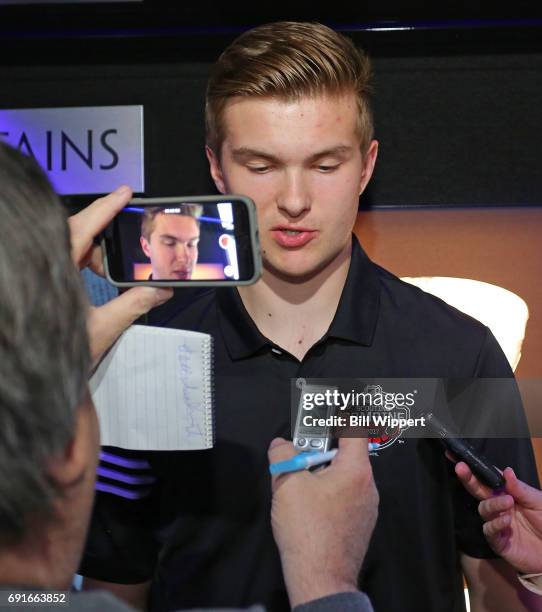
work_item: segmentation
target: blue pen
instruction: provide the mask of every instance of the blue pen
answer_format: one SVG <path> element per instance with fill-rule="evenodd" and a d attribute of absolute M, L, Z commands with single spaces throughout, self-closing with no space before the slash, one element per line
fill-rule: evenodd
<path fill-rule="evenodd" d="M 334 449 L 326 452 L 314 451 L 304 451 L 293 457 L 287 460 L 275 463 L 269 466 L 270 473 L 274 475 L 291 472 L 298 471 L 329 462 L 336 456 L 338 449 Z M 378 449 L 379 444 L 375 443 L 368 443 L 370 452 Z"/>

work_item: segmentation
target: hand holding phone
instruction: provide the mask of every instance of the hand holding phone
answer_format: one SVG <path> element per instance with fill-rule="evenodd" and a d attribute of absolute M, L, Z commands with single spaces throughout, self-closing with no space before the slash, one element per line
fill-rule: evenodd
<path fill-rule="evenodd" d="M 93 366 L 97 364 L 105 352 L 134 320 L 154 307 L 163 303 L 171 297 L 173 292 L 166 287 L 159 289 L 142 287 L 126 291 L 120 296 L 101 306 L 89 308 L 87 325 L 89 333 L 89 340 Z M 130 200 L 132 193 L 129 187 L 123 186 L 112 193 L 98 199 L 76 214 L 68 218 L 73 262 L 80 269 L 89 266 L 96 274 L 104 275 L 99 250 L 94 241 L 111 222 L 115 216 Z"/>

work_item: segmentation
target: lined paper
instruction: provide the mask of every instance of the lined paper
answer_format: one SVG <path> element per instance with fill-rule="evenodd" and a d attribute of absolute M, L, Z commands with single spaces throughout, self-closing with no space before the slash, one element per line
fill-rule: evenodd
<path fill-rule="evenodd" d="M 119 339 L 100 364 L 90 381 L 90 389 L 97 409 L 101 434 L 101 444 L 136 450 L 197 450 L 213 447 L 212 336 L 198 332 L 132 325 Z"/>

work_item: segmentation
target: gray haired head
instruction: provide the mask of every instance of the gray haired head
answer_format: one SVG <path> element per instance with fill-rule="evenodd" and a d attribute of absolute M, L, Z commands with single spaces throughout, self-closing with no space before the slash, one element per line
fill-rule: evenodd
<path fill-rule="evenodd" d="M 48 473 L 48 461 L 57 454 L 64 452 L 74 433 L 76 411 L 85 390 L 90 362 L 86 329 L 87 306 L 79 275 L 71 260 L 69 233 L 64 210 L 44 174 L 35 162 L 0 141 L 0 548 L 20 542 L 32 521 L 52 518 L 52 501 L 62 492 Z"/>

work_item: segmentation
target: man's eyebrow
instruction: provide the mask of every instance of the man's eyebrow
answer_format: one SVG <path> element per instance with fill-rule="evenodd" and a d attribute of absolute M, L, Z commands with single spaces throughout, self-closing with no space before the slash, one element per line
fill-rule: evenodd
<path fill-rule="evenodd" d="M 160 234 L 160 239 L 169 239 L 177 241 L 180 241 L 177 237 L 169 234 Z M 200 238 L 200 234 L 198 234 L 191 237 L 186 240 L 180 242 L 188 242 Z"/>
<path fill-rule="evenodd" d="M 348 156 L 352 152 L 353 148 L 350 146 L 343 145 L 339 145 L 319 152 L 314 153 L 309 159 L 310 162 L 314 162 L 325 157 L 339 157 L 343 158 Z"/>
<path fill-rule="evenodd" d="M 251 158 L 260 158 L 275 163 L 280 163 L 280 160 L 272 154 L 264 151 L 247 147 L 241 147 L 232 151 L 232 156 L 237 161 L 246 161 Z M 347 157 L 353 150 L 351 146 L 343 145 L 339 145 L 312 154 L 309 159 L 309 163 L 313 163 L 319 159 L 330 156 L 343 157 Z"/>
<path fill-rule="evenodd" d="M 237 161 L 246 161 L 250 158 L 259 158 L 267 160 L 275 163 L 280 162 L 278 158 L 270 153 L 260 150 L 254 149 L 247 147 L 240 147 L 232 151 L 233 158 Z"/>

